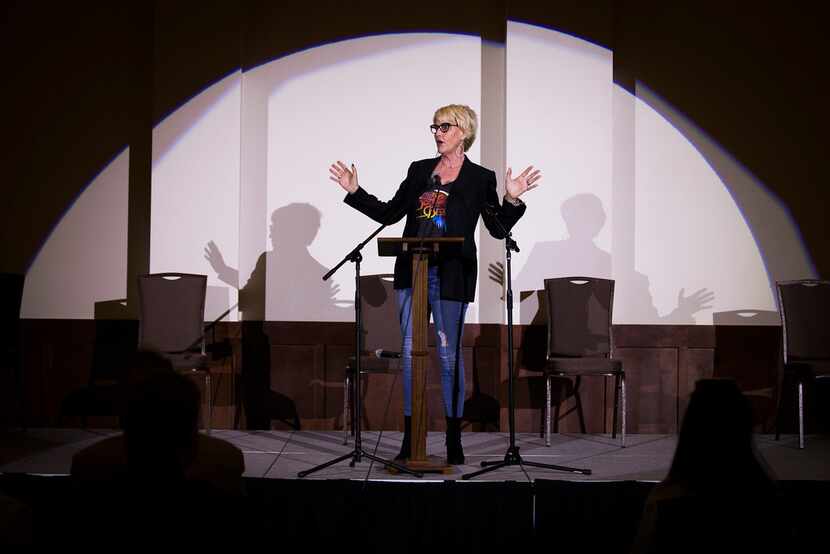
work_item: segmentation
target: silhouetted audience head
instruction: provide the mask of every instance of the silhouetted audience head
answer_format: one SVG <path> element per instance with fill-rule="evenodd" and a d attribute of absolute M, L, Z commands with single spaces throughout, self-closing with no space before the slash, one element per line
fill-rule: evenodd
<path fill-rule="evenodd" d="M 703 486 L 721 481 L 749 481 L 762 482 L 767 481 L 769 477 L 757 457 L 753 446 L 751 406 L 734 381 L 725 379 L 704 379 L 697 382 L 689 403 L 679 435 L 677 447 L 667 480 L 673 482 L 684 482 Z"/>
<path fill-rule="evenodd" d="M 192 379 L 174 372 L 169 361 L 156 354 L 145 352 L 136 357 L 137 366 L 143 374 L 130 385 L 124 428 L 127 452 L 128 470 L 129 474 L 171 478 L 183 478 L 185 469 L 193 459 L 197 439 L 200 404 L 200 392 Z"/>
<path fill-rule="evenodd" d="M 752 415 L 749 403 L 733 380 L 706 379 L 698 381 L 690 400 L 680 432 L 674 458 L 667 478 L 653 489 L 647 500 L 633 549 L 635 553 L 736 552 L 783 552 L 794 536 L 784 516 L 777 488 L 754 451 L 752 433 Z"/>
<path fill-rule="evenodd" d="M 188 375 L 177 372 L 165 357 L 151 352 L 138 352 L 129 362 L 128 396 L 123 435 L 113 435 L 83 449 L 73 456 L 72 475 L 78 478 L 79 492 L 75 515 L 79 528 L 93 521 L 97 528 L 91 536 L 75 537 L 86 545 L 98 543 L 110 547 L 122 543 L 156 545 L 161 540 L 190 547 L 201 542 L 215 546 L 217 541 L 238 540 L 250 517 L 243 498 L 244 457 L 240 449 L 223 440 L 198 433 L 201 396 L 197 381 Z M 223 522 L 220 527 L 199 532 L 207 517 Z"/>

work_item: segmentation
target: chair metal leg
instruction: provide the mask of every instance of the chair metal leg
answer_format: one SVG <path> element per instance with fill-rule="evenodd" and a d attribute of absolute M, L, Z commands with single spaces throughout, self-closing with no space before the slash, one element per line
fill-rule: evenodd
<path fill-rule="evenodd" d="M 798 385 L 798 412 L 799 440 L 799 449 L 804 449 L 804 416 L 803 381 L 799 380 Z"/>
<path fill-rule="evenodd" d="M 350 397 L 350 377 L 347 372 L 344 380 L 343 425 L 343 429 L 344 433 L 343 440 L 344 445 L 348 444 L 349 432 L 350 425 L 349 416 L 350 407 L 349 403 Z"/>
<path fill-rule="evenodd" d="M 550 439 L 551 431 L 551 383 L 551 375 L 546 375 L 546 394 L 545 417 L 545 446 L 549 447 L 551 443 Z"/>
<path fill-rule="evenodd" d="M 626 443 L 626 404 L 625 381 L 625 374 L 623 373 L 620 378 L 621 388 L 621 447 L 625 449 Z"/>
<path fill-rule="evenodd" d="M 553 433 L 557 434 L 559 433 L 559 429 L 560 411 L 561 403 L 557 401 L 557 404 L 553 406 Z M 561 399 L 561 396 L 558 396 L 558 400 Z"/>

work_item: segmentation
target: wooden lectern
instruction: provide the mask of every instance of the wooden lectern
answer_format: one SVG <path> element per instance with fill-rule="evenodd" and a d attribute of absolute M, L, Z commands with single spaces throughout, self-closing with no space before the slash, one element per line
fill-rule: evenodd
<path fill-rule="evenodd" d="M 440 252 L 460 252 L 464 237 L 405 237 L 401 238 L 378 238 L 378 252 L 380 256 L 396 256 L 403 253 L 412 253 L 412 287 L 413 291 L 412 306 L 412 374 L 411 457 L 405 465 L 409 468 L 419 471 L 446 471 L 449 467 L 443 463 L 435 463 L 426 459 L 426 447 L 427 418 L 425 393 L 428 362 L 427 333 L 429 320 L 428 315 L 428 269 L 430 256 L 435 256 Z"/>

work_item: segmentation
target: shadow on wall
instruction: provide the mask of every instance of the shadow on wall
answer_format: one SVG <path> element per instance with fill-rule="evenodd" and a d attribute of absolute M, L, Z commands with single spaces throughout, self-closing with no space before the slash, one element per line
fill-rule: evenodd
<path fill-rule="evenodd" d="M 624 271 L 612 271 L 612 258 L 610 253 L 603 250 L 596 245 L 595 240 L 606 223 L 606 214 L 601 200 L 595 194 L 581 193 L 564 200 L 560 210 L 568 231 L 568 238 L 563 240 L 542 242 L 535 244 L 525 265 L 514 282 L 514 290 L 521 291 L 541 290 L 545 278 L 572 276 L 588 276 L 608 279 L 615 278 L 615 302 L 622 301 L 634 307 L 634 311 L 646 319 L 662 324 L 695 324 L 694 314 L 711 307 L 710 303 L 714 300 L 714 293 L 704 288 L 686 296 L 684 288 L 679 289 L 676 308 L 664 315 L 659 315 L 649 290 L 649 280 L 647 276 L 634 270 L 633 263 L 622 264 Z M 503 284 L 503 269 L 497 265 L 490 268 L 490 279 Z"/>
<path fill-rule="evenodd" d="M 284 421 L 297 430 L 301 425 L 295 401 L 291 397 L 271 389 L 271 343 L 262 323 L 267 319 L 271 321 L 347 320 L 353 318 L 353 308 L 341 307 L 335 299 L 338 289 L 331 281 L 323 281 L 321 277 L 328 271 L 308 251 L 317 235 L 322 219 L 318 209 L 308 203 L 292 203 L 277 209 L 272 213 L 269 234 L 273 250 L 261 253 L 253 271 L 244 286 L 239 287 L 239 271 L 227 265 L 217 244 L 212 241 L 205 246 L 205 257 L 220 280 L 239 290 L 239 308 L 242 313 L 242 374 L 243 400 L 248 428 L 269 429 L 273 420 Z"/>
<path fill-rule="evenodd" d="M 493 348 L 493 344 L 498 340 L 498 330 L 488 327 L 482 327 L 481 334 L 476 339 L 473 349 L 473 360 L 471 367 L 473 387 L 472 394 L 465 400 L 463 414 L 464 425 L 469 425 L 469 430 L 491 432 L 500 430 L 500 414 L 501 413 L 499 366 L 492 363 L 493 358 L 481 354 L 481 350 L 487 348 Z"/>
<path fill-rule="evenodd" d="M 245 321 L 332 321 L 353 319 L 353 308 L 342 306 L 343 302 L 335 298 L 340 289 L 330 281 L 323 281 L 322 276 L 329 270 L 310 255 L 309 248 L 317 236 L 321 221 L 320 210 L 308 203 L 294 203 L 278 208 L 272 213 L 269 229 L 272 250 L 261 253 L 255 267 L 245 285 L 240 288 L 238 270 L 227 265 L 217 244 L 212 241 L 205 247 L 205 256 L 220 280 L 239 290 L 239 307 Z"/>
<path fill-rule="evenodd" d="M 657 324 L 695 324 L 695 313 L 711 308 L 715 293 L 704 288 L 686 296 L 684 288 L 679 288 L 676 307 L 662 317 L 654 304 L 649 288 L 649 278 L 633 269 L 634 263 L 616 263 L 612 272 L 612 255 L 596 245 L 596 240 L 606 223 L 606 213 L 600 197 L 590 193 L 581 193 L 568 198 L 562 204 L 560 210 L 569 235 L 565 240 L 537 242 L 532 249 L 526 263 L 516 278 L 513 287 L 519 299 L 518 323 L 525 325 L 522 341 L 523 345 L 519 363 L 522 368 L 531 372 L 538 372 L 545 366 L 546 322 L 543 285 L 545 278 L 572 276 L 589 276 L 615 280 L 614 313 L 620 304 L 625 304 L 629 312 Z M 518 393 L 517 406 L 538 409 L 541 418 L 545 395 L 545 380 L 530 373 Z M 552 383 L 552 397 L 555 405 L 571 398 L 573 384 L 570 379 L 554 379 Z M 504 271 L 502 265 L 494 264 L 489 267 L 489 278 L 504 286 Z M 562 412 L 559 419 L 563 420 L 573 411 L 570 403 Z M 669 401 L 671 396 L 664 391 L 656 391 L 660 398 Z"/>

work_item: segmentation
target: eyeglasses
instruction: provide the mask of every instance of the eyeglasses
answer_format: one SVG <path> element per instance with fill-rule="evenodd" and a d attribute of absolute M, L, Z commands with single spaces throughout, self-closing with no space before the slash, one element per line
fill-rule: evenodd
<path fill-rule="evenodd" d="M 438 133 L 439 128 L 442 133 L 447 133 L 452 125 L 453 126 L 458 127 L 458 125 L 450 123 L 443 123 L 439 124 L 433 124 L 429 127 L 433 135 Z"/>

